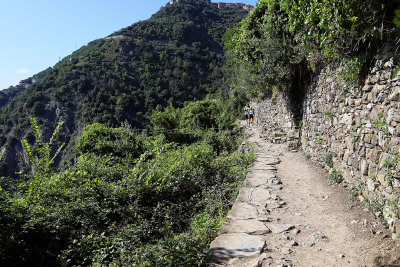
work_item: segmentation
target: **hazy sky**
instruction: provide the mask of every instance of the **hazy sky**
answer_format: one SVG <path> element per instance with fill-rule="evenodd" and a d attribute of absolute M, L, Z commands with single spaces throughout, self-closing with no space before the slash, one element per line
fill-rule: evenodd
<path fill-rule="evenodd" d="M 120 29 L 128 26 L 138 21 L 147 19 L 170 0 L 37 0 L 1 0 L 0 18 L 0 90 L 18 84 L 19 80 L 29 77 L 57 63 L 61 57 L 62 58 L 70 54 L 77 49 L 96 39 L 104 37 Z M 257 0 L 233 0 L 217 1 L 213 0 L 212 2 L 242 3 L 254 5 Z"/>

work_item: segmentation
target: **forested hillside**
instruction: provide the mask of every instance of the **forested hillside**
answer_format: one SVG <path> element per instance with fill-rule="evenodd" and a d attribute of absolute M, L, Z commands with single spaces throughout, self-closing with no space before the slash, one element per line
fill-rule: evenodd
<path fill-rule="evenodd" d="M 6 146 L 5 161 L 0 164 L 0 175 L 12 176 L 19 167 L 27 169 L 26 162 L 23 158 L 20 140 L 26 138 L 31 144 L 34 139 L 29 126 L 29 116 L 35 116 L 44 129 L 44 136 L 50 137 L 52 126 L 61 121 L 65 122 L 55 143 L 66 143 L 66 147 L 63 151 L 64 165 L 69 166 L 73 145 L 70 141 L 76 140 L 85 125 L 96 122 L 103 123 L 112 126 L 118 126 L 126 122 L 134 128 L 145 128 L 148 122 L 146 118 L 155 110 L 160 110 L 169 103 L 180 108 L 185 101 L 203 99 L 206 94 L 214 92 L 222 86 L 222 79 L 224 56 L 222 48 L 222 36 L 227 28 L 236 24 L 247 15 L 248 11 L 234 8 L 225 10 L 218 9 L 217 4 L 213 4 L 209 1 L 187 0 L 163 7 L 149 19 L 136 23 L 109 36 L 92 42 L 66 57 L 56 65 L 34 76 L 37 81 L 23 90 L 16 87 L 10 88 L 0 95 L 0 146 Z"/>
<path fill-rule="evenodd" d="M 86 126 L 76 145 L 77 160 L 75 165 L 64 172 L 56 174 L 52 168 L 51 142 L 43 137 L 35 119 L 31 119 L 35 145 L 31 147 L 27 142 L 23 143 L 33 171 L 18 180 L 4 177 L 0 179 L 0 266 L 197 266 L 204 262 L 205 250 L 225 218 L 226 214 L 233 202 L 253 156 L 238 152 L 238 145 L 242 142 L 235 124 L 235 117 L 224 111 L 224 106 L 211 100 L 204 100 L 190 103 L 182 108 L 169 107 L 164 111 L 154 112 L 150 119 L 151 134 L 137 134 L 129 126 L 113 128 L 97 123 Z M 58 136 L 56 127 L 53 137 Z"/>

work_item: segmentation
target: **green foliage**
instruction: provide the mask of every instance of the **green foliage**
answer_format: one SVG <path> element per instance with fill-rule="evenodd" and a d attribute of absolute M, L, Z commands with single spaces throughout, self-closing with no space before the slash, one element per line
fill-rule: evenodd
<path fill-rule="evenodd" d="M 98 155 L 110 155 L 115 156 L 129 160 L 136 158 L 144 152 L 144 144 L 128 127 L 110 128 L 100 123 L 96 123 L 86 126 L 82 134 L 78 139 L 76 147 L 77 151 L 81 154 L 91 153 Z"/>
<path fill-rule="evenodd" d="M 333 156 L 332 152 L 328 152 L 325 157 L 324 161 L 326 165 L 330 168 L 334 167 L 333 166 Z"/>
<path fill-rule="evenodd" d="M 293 79 L 295 64 L 302 60 L 301 56 L 297 57 L 292 51 L 293 43 L 293 39 L 291 35 L 285 28 L 287 17 L 281 8 L 278 1 L 259 1 L 256 7 L 247 18 L 242 21 L 240 27 L 228 30 L 224 38 L 224 48 L 228 55 L 227 66 L 233 79 L 232 83 L 234 87 L 240 88 L 244 86 L 250 95 L 256 95 L 260 92 L 269 92 L 273 87 L 282 88 Z"/>
<path fill-rule="evenodd" d="M 332 170 L 330 174 L 328 176 L 329 184 L 336 184 L 334 183 L 338 184 L 344 181 L 344 180 L 343 176 L 341 172 L 336 170 Z"/>
<path fill-rule="evenodd" d="M 398 8 L 398 1 L 394 0 L 377 1 L 329 0 L 305 0 L 301 1 L 287 0 L 260 0 L 250 15 L 242 21 L 239 27 L 230 29 L 224 37 L 225 49 L 228 55 L 227 68 L 233 81 L 231 86 L 233 90 L 243 90 L 250 95 L 257 95 L 260 91 L 269 94 L 273 85 L 288 91 L 297 98 L 301 98 L 301 91 L 310 80 L 309 75 L 327 65 L 337 66 L 343 59 L 351 59 L 343 66 L 344 70 L 341 76 L 345 84 L 352 86 L 357 85 L 365 71 L 367 61 L 362 59 L 358 56 L 377 51 L 383 42 L 393 40 L 398 32 L 393 22 L 398 23 L 398 10 L 395 17 L 394 9 Z"/>
<path fill-rule="evenodd" d="M 338 73 L 339 79 L 340 77 L 343 82 L 345 90 L 346 89 L 348 89 L 352 87 L 358 86 L 360 82 L 360 78 L 362 66 L 365 60 L 365 58 L 361 57 L 355 57 L 343 63 L 342 69 L 340 73 Z"/>
<path fill-rule="evenodd" d="M 154 111 L 150 118 L 151 130 L 154 133 L 159 133 L 164 135 L 167 140 L 171 142 L 184 143 L 191 142 L 202 139 L 215 144 L 216 147 L 221 140 L 223 142 L 220 136 L 229 137 L 223 134 L 218 137 L 213 133 L 223 130 L 231 130 L 235 127 L 234 123 L 236 116 L 223 108 L 223 103 L 217 103 L 212 100 L 201 100 L 203 101 L 190 102 L 182 108 L 175 108 L 171 105 L 163 111 Z"/>
<path fill-rule="evenodd" d="M 167 108 L 164 112 L 156 112 L 153 129 L 165 124 L 166 114 L 177 115 L 177 129 L 193 129 L 200 125 L 192 142 L 170 142 L 163 133 L 155 133 L 151 136 L 135 134 L 134 130 L 128 127 L 110 128 L 98 123 L 87 126 L 78 141 L 76 148 L 77 153 L 76 165 L 56 175 L 47 169 L 33 168 L 42 172 L 46 179 L 39 185 L 35 182 L 38 172 L 29 181 L 20 181 L 16 184 L 1 180 L 1 185 L 7 184 L 7 192 L 0 193 L 0 214 L 2 218 L 0 225 L 0 264 L 5 266 L 42 265 L 64 266 L 199 266 L 206 257 L 203 252 L 225 219 L 226 214 L 235 199 L 238 189 L 254 156 L 237 153 L 238 144 L 229 124 L 225 125 L 209 112 L 220 104 L 207 100 L 196 103 L 189 103 L 183 109 Z M 49 163 L 48 143 L 42 141 L 36 122 L 33 122 L 38 148 L 42 148 L 41 157 L 32 157 L 31 165 L 40 167 L 40 158 L 47 158 Z M 191 112 L 195 119 L 190 118 L 183 112 Z M 35 194 L 34 201 L 30 201 L 33 190 Z M 40 151 L 32 149 L 26 151 Z"/>
<path fill-rule="evenodd" d="M 392 0 L 384 1 L 361 1 L 343 0 L 339 1 L 325 0 L 295 1 L 287 0 L 282 0 L 281 5 L 285 10 L 288 15 L 288 21 L 287 26 L 290 32 L 299 33 L 297 37 L 299 44 L 306 49 L 317 49 L 325 58 L 334 58 L 358 51 L 364 44 L 370 42 L 372 38 L 387 39 L 394 33 L 393 24 L 390 18 L 394 16 L 393 9 L 398 3 Z"/>
<path fill-rule="evenodd" d="M 398 74 L 400 70 L 400 66 L 398 66 L 393 73 L 392 77 L 390 78 L 394 79 Z"/>
<path fill-rule="evenodd" d="M 351 200 L 354 200 L 359 194 L 360 193 L 357 187 L 353 185 L 348 188 L 348 192 L 350 196 Z"/>
<path fill-rule="evenodd" d="M 63 145 L 58 149 L 54 155 L 51 155 L 51 148 L 54 139 L 60 128 L 64 123 L 60 121 L 54 130 L 49 142 L 44 142 L 40 133 L 36 118 L 30 118 L 32 129 L 34 133 L 35 139 L 35 145 L 33 150 L 26 139 L 21 141 L 22 146 L 25 150 L 30 164 L 31 164 L 31 174 L 26 176 L 30 178 L 28 188 L 28 203 L 37 199 L 36 193 L 39 188 L 43 182 L 47 182 L 51 176 L 54 172 L 52 166 L 56 157 L 58 156 L 62 149 Z"/>
<path fill-rule="evenodd" d="M 383 117 L 382 117 L 378 119 L 373 123 L 373 127 L 378 128 L 382 127 L 386 125 L 386 119 Z"/>
<path fill-rule="evenodd" d="M 395 14 L 394 23 L 399 29 L 400 27 L 400 9 L 396 9 L 398 10 L 395 10 Z"/>
<path fill-rule="evenodd" d="M 32 114 L 43 121 L 42 125 L 46 128 L 56 123 L 54 118 L 62 116 L 67 125 L 60 133 L 60 139 L 69 147 L 73 146 L 72 142 L 85 125 L 97 122 L 116 127 L 126 122 L 138 129 L 145 128 L 148 123 L 147 119 L 154 110 L 159 110 L 171 103 L 177 107 L 182 107 L 186 101 L 203 99 L 207 94 L 215 92 L 222 86 L 224 57 L 222 47 L 222 36 L 227 28 L 236 24 L 247 15 L 249 11 L 237 9 L 222 10 L 209 1 L 185 0 L 172 5 L 167 4 L 149 19 L 134 24 L 118 31 L 107 37 L 93 41 L 61 60 L 58 64 L 33 76 L 37 81 L 26 88 L 18 87 L 7 89 L 5 93 L 0 92 L 0 136 L 7 136 L 6 130 L 21 129 L 14 137 L 22 141 L 29 129 L 29 121 L 25 114 Z M 11 169 L 7 172 L 11 175 L 15 171 Z M 20 161 L 19 167 L 24 167 Z"/>
<path fill-rule="evenodd" d="M 324 112 L 326 122 L 327 121 L 331 120 L 333 117 L 334 116 L 331 111 L 327 110 L 325 111 Z"/>
<path fill-rule="evenodd" d="M 322 144 L 322 139 L 318 137 L 317 137 L 315 141 L 316 144 L 318 145 Z"/>

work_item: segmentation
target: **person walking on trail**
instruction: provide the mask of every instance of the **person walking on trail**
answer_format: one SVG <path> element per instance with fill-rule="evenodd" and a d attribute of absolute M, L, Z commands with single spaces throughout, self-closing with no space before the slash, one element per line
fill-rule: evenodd
<path fill-rule="evenodd" d="M 244 112 L 246 123 L 246 125 L 249 121 L 249 114 L 250 106 L 248 103 L 246 107 L 245 105 Z"/>
<path fill-rule="evenodd" d="M 248 122 L 249 127 L 251 122 L 251 126 L 253 126 L 254 116 L 255 109 L 252 107 L 251 106 L 248 112 L 248 118 L 249 116 Z"/>

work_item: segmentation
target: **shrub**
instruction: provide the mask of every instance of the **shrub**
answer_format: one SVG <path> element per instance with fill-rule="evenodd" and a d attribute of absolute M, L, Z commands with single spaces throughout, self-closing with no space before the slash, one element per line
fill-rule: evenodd
<path fill-rule="evenodd" d="M 324 161 L 326 165 L 330 168 L 334 167 L 333 166 L 333 156 L 332 152 L 328 152 L 325 157 Z"/>
<path fill-rule="evenodd" d="M 77 149 L 79 156 L 74 166 L 59 174 L 47 173 L 44 180 L 34 178 L 15 184 L 0 180 L 8 189 L 7 194 L 0 194 L 0 240 L 4 246 L 0 246 L 0 264 L 6 266 L 16 264 L 20 266 L 31 264 L 39 266 L 50 264 L 68 266 L 110 265 L 133 266 L 199 266 L 204 258 L 204 251 L 224 219 L 237 194 L 238 189 L 245 176 L 247 168 L 253 159 L 252 155 L 244 155 L 237 152 L 237 142 L 229 134 L 200 128 L 197 141 L 184 143 L 171 143 L 162 135 L 147 136 L 134 134 L 129 128 L 123 127 L 113 129 L 100 124 L 94 124 L 86 127 L 78 141 Z M 194 110 L 205 111 L 214 105 L 210 102 L 186 105 Z M 187 117 L 185 126 L 192 127 L 194 122 Z M 200 112 L 199 116 L 217 116 L 208 112 Z M 35 137 L 40 137 L 38 128 L 34 127 Z M 185 117 L 179 113 L 179 118 Z M 174 112 L 180 112 L 186 108 Z"/>
<path fill-rule="evenodd" d="M 329 184 L 333 184 L 337 183 L 338 184 L 344 181 L 344 179 L 341 172 L 336 170 L 332 170 L 330 174 L 328 176 Z"/>
<path fill-rule="evenodd" d="M 76 149 L 80 154 L 91 153 L 99 155 L 112 155 L 125 158 L 136 158 L 144 152 L 144 145 L 142 142 L 131 129 L 122 127 L 118 128 L 110 128 L 101 123 L 96 123 L 91 125 L 86 126 L 82 134 L 78 139 Z"/>

